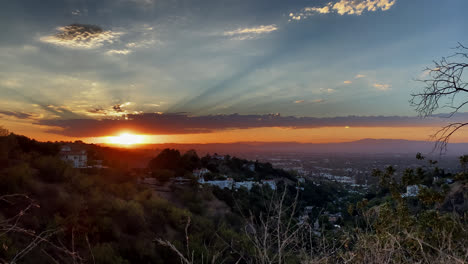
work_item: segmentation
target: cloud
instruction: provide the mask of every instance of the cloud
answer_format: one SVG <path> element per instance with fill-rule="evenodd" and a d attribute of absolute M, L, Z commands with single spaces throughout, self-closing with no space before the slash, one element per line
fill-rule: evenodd
<path fill-rule="evenodd" d="M 342 83 L 347 84 L 351 84 L 352 82 L 353 81 L 347 80 Z"/>
<path fill-rule="evenodd" d="M 316 103 L 321 103 L 325 101 L 324 99 L 316 99 L 314 100 L 310 101 L 306 101 L 309 102 Z M 298 100 L 294 101 L 295 104 L 299 104 L 306 103 L 306 102 L 305 100 Z"/>
<path fill-rule="evenodd" d="M 153 46 L 156 44 L 161 44 L 161 41 L 159 41 L 155 39 L 143 39 L 137 42 L 131 42 L 126 44 L 125 47 L 134 49 L 137 48 L 145 48 Z"/>
<path fill-rule="evenodd" d="M 304 11 L 309 12 L 314 12 L 324 14 L 326 14 L 330 12 L 330 4 L 327 5 L 322 7 L 308 7 L 304 8 Z"/>
<path fill-rule="evenodd" d="M 88 15 L 88 11 L 87 9 L 83 9 L 82 11 L 78 9 L 73 10 L 71 13 L 73 16 L 86 16 Z"/>
<path fill-rule="evenodd" d="M 301 14 L 295 15 L 294 13 L 290 13 L 289 16 L 292 20 L 300 20 L 301 18 Z"/>
<path fill-rule="evenodd" d="M 145 7 L 150 5 L 154 5 L 156 1 L 154 0 L 127 0 L 129 1 Z"/>
<path fill-rule="evenodd" d="M 355 76 L 355 79 L 362 78 L 366 77 L 366 75 L 359 74 Z"/>
<path fill-rule="evenodd" d="M 20 119 L 33 119 L 34 115 L 32 114 L 22 112 L 6 111 L 0 111 L 1 116 L 2 115 L 14 117 Z"/>
<path fill-rule="evenodd" d="M 21 82 L 17 79 L 6 79 L 1 81 L 0 82 L 0 86 L 2 86 L 8 88 L 17 88 L 22 86 Z"/>
<path fill-rule="evenodd" d="M 126 55 L 131 53 L 132 51 L 128 49 L 123 49 L 119 50 L 117 49 L 113 49 L 108 51 L 107 50 L 106 54 L 111 55 Z"/>
<path fill-rule="evenodd" d="M 322 88 L 321 88 L 318 90 L 322 93 L 333 93 L 337 90 L 330 88 L 326 88 L 328 89 Z"/>
<path fill-rule="evenodd" d="M 382 84 L 377 83 L 373 84 L 373 86 L 374 87 L 381 91 L 388 91 L 390 89 L 391 85 L 387 84 Z"/>
<path fill-rule="evenodd" d="M 360 15 L 366 11 L 371 12 L 380 11 L 387 11 L 395 4 L 396 0 L 341 0 L 338 2 L 329 2 L 323 6 L 315 7 L 304 7 L 301 11 L 294 13 L 289 13 L 290 20 L 298 20 L 307 18 L 315 14 L 320 14 L 337 13 L 340 15 Z"/>
<path fill-rule="evenodd" d="M 70 48 L 81 49 L 91 49 L 103 46 L 105 44 L 112 44 L 124 33 L 120 32 L 116 32 L 109 30 L 104 30 L 100 27 L 95 25 L 81 24 L 72 24 L 67 26 L 56 28 L 59 32 L 53 35 L 41 37 L 40 40 L 41 42 L 53 44 L 59 46 Z"/>
<path fill-rule="evenodd" d="M 278 30 L 278 27 L 274 24 L 270 25 L 263 25 L 255 27 L 245 28 L 241 28 L 234 30 L 230 31 L 226 31 L 222 34 L 225 36 L 230 36 L 236 39 L 242 40 L 247 39 L 251 39 L 256 37 L 262 34 L 270 33 L 274 31 Z"/>
<path fill-rule="evenodd" d="M 57 133 L 68 136 L 81 137 L 88 137 L 107 136 L 115 134 L 123 130 L 129 130 L 135 133 L 156 135 L 161 134 L 185 134 L 206 133 L 223 130 L 232 129 L 242 129 L 266 127 L 301 128 L 342 127 L 346 126 L 355 127 L 410 127 L 414 126 L 427 127 L 438 127 L 445 124 L 449 121 L 466 120 L 468 117 L 468 113 L 460 113 L 448 120 L 441 115 L 426 119 L 416 117 L 394 116 L 349 116 L 324 118 L 306 117 L 282 116 L 278 114 L 252 115 L 241 115 L 237 114 L 223 115 L 191 116 L 183 113 L 175 114 L 149 113 L 142 113 L 138 114 L 129 114 L 124 117 L 109 119 L 56 119 L 40 120 L 35 124 L 51 126 L 50 133 Z M 62 129 L 57 131 L 57 127 Z"/>
<path fill-rule="evenodd" d="M 335 10 L 338 14 L 342 15 L 346 14 L 353 15 L 361 15 L 365 11 L 374 12 L 378 10 L 386 11 L 390 9 L 394 5 L 396 0 L 366 0 L 362 1 L 356 0 L 342 0 L 333 5 L 333 10 Z"/>
<path fill-rule="evenodd" d="M 132 112 L 125 108 L 133 104 L 130 102 L 124 102 L 126 103 L 122 103 L 116 104 L 110 107 L 105 108 L 99 107 L 90 109 L 86 111 L 86 114 L 93 117 L 100 118 L 105 117 L 103 118 L 116 117 L 122 117 L 128 114 L 131 114 Z"/>

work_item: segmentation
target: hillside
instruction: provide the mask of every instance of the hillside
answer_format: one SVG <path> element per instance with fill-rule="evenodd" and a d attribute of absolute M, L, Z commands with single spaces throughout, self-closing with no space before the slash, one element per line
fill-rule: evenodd
<path fill-rule="evenodd" d="M 134 152 L 120 149 L 104 148 L 79 142 L 43 143 L 13 134 L 0 138 L 0 178 L 3 182 L 0 186 L 0 260 L 5 263 L 151 263 L 241 263 L 378 263 L 398 259 L 397 263 L 412 263 L 424 259 L 423 263 L 443 263 L 466 262 L 467 225 L 466 212 L 468 187 L 466 171 L 455 174 L 448 174 L 437 168 L 436 163 L 430 159 L 430 166 L 405 171 L 402 178 L 397 178 L 393 167 L 372 173 L 379 179 L 379 185 L 368 189 L 351 189 L 330 181 L 313 182 L 273 167 L 269 164 L 229 156 L 209 155 L 199 157 L 195 151 L 180 152 L 175 149 L 164 149 L 150 159 L 145 168 L 131 168 L 126 161 L 146 156 L 147 152 Z M 90 155 L 89 164 L 103 163 L 76 169 L 59 157 L 64 145 L 87 149 Z M 406 190 L 408 186 L 419 191 L 415 195 Z M 460 162 L 466 168 L 468 159 L 461 157 Z M 226 181 L 231 184 L 224 189 Z M 425 160 L 420 154 L 417 159 Z"/>

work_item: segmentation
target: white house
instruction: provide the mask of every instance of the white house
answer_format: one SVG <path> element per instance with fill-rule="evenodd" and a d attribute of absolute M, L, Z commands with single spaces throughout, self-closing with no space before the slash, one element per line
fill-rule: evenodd
<path fill-rule="evenodd" d="M 210 171 L 209 170 L 205 168 L 200 168 L 202 169 L 197 169 L 193 170 L 193 175 L 199 178 L 208 173 L 210 173 Z"/>
<path fill-rule="evenodd" d="M 254 185 L 258 185 L 258 183 L 253 181 L 245 181 L 241 182 L 235 182 L 234 184 L 234 188 L 236 189 L 240 189 L 238 188 L 244 187 L 248 190 L 251 190 Z"/>
<path fill-rule="evenodd" d="M 212 157 L 213 158 L 219 160 L 224 160 L 225 158 L 225 156 L 219 155 L 215 153 Z"/>
<path fill-rule="evenodd" d="M 253 172 L 255 171 L 255 164 L 253 163 L 247 163 L 249 164 L 245 164 L 244 163 L 243 168 L 247 168 L 249 170 Z"/>
<path fill-rule="evenodd" d="M 234 184 L 234 180 L 231 178 L 226 179 L 228 180 L 221 180 L 209 181 L 205 181 L 204 178 L 200 178 L 198 181 L 200 184 L 204 184 L 216 186 L 222 189 L 226 188 L 231 189 L 232 189 Z"/>
<path fill-rule="evenodd" d="M 402 193 L 402 197 L 416 197 L 418 195 L 420 188 L 418 185 L 411 185 L 407 186 L 407 192 L 403 194 Z"/>
<path fill-rule="evenodd" d="M 273 180 L 262 180 L 261 183 L 262 181 L 262 185 L 269 185 L 272 190 L 276 190 L 276 182 Z"/>
<path fill-rule="evenodd" d="M 73 167 L 76 168 L 87 168 L 87 155 L 86 150 L 76 149 L 75 149 L 68 145 L 64 146 L 63 145 L 59 154 L 61 159 L 65 161 L 70 162 Z"/>

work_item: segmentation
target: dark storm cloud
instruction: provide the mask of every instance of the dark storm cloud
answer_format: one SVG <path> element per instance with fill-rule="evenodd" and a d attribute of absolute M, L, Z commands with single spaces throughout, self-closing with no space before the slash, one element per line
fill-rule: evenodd
<path fill-rule="evenodd" d="M 348 126 L 353 127 L 400 127 L 423 126 L 439 126 L 448 120 L 439 116 L 429 119 L 422 119 L 415 117 L 391 116 L 352 116 L 323 118 L 307 117 L 282 116 L 278 114 L 256 115 L 241 115 L 237 114 L 225 115 L 190 116 L 184 113 L 170 114 L 144 113 L 146 114 L 130 114 L 122 119 L 108 119 L 98 120 L 94 119 L 42 120 L 38 124 L 64 128 L 58 132 L 55 130 L 50 132 L 59 133 L 68 136 L 86 137 L 111 135 L 123 129 L 131 130 L 136 133 L 149 134 L 183 134 L 204 133 L 229 129 L 240 129 L 270 127 L 297 128 L 342 127 Z M 468 113 L 463 113 L 450 119 L 450 121 L 467 118 Z"/>

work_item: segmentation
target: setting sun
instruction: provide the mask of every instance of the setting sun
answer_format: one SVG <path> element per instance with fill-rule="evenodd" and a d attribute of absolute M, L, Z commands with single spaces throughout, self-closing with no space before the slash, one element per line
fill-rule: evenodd
<path fill-rule="evenodd" d="M 112 144 L 127 145 L 139 144 L 144 143 L 145 139 L 144 141 L 145 137 L 142 135 L 138 135 L 127 133 L 123 133 L 117 136 L 111 136 L 107 137 L 107 139 L 108 143 Z"/>

